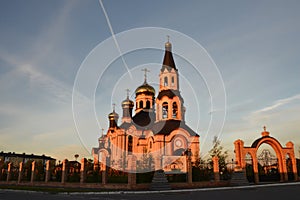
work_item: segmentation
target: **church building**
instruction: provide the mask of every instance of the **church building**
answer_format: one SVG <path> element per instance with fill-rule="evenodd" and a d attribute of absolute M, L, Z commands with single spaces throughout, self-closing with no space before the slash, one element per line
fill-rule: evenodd
<path fill-rule="evenodd" d="M 106 135 L 102 135 L 99 139 L 99 146 L 91 150 L 94 158 L 95 164 L 99 162 L 102 167 L 106 165 L 113 168 L 126 171 L 127 164 L 127 158 L 133 154 L 138 162 L 146 158 L 151 160 L 150 163 L 152 170 L 164 169 L 165 173 L 175 171 L 186 172 L 186 155 L 189 154 L 192 163 L 198 159 L 200 153 L 199 140 L 199 135 L 188 126 L 185 121 L 185 113 L 184 100 L 180 93 L 179 84 L 179 74 L 175 64 L 172 52 L 172 45 L 168 40 L 165 44 L 165 49 L 163 61 L 159 76 L 159 90 L 157 96 L 155 89 L 147 83 L 147 76 L 146 78 L 147 69 L 144 69 L 145 73 L 144 83 L 135 89 L 135 102 L 129 99 L 129 93 L 126 98 L 121 104 L 123 111 L 120 123 L 119 116 L 114 110 L 108 115 L 109 123 L 109 127 Z"/>

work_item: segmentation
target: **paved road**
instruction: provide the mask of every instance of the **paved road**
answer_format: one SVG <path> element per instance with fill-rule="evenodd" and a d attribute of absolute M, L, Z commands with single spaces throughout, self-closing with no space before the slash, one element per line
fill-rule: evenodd
<path fill-rule="evenodd" d="M 297 200 L 300 199 L 300 183 L 292 183 L 288 184 L 274 184 L 266 186 L 257 186 L 230 188 L 209 189 L 187 190 L 177 191 L 179 192 L 169 191 L 164 193 L 152 192 L 140 192 L 134 193 L 130 192 L 118 193 L 109 193 L 111 194 L 103 193 L 74 193 L 66 194 L 62 193 L 58 194 L 43 193 L 39 192 L 19 191 L 5 190 L 0 190 L 0 200 L 8 200 L 12 199 L 25 200 L 94 200 L 137 200 L 184 200 L 208 199 L 212 200 L 217 199 L 233 200 L 237 199 L 242 200 L 284 200 L 293 199 Z"/>

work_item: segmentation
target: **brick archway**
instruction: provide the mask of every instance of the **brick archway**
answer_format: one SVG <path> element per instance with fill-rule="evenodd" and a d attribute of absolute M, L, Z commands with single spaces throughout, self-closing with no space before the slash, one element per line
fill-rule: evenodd
<path fill-rule="evenodd" d="M 244 146 L 244 142 L 241 140 L 237 140 L 234 142 L 236 159 L 236 167 L 241 169 L 245 169 L 246 165 L 246 162 L 245 158 L 247 154 L 250 154 L 252 158 L 253 169 L 254 175 L 254 179 L 255 183 L 259 183 L 258 165 L 257 152 L 258 148 L 263 144 L 267 144 L 271 146 L 274 150 L 278 159 L 278 168 L 280 175 L 280 181 L 288 181 L 288 175 L 286 161 L 286 156 L 288 155 L 292 162 L 292 167 L 294 178 L 294 180 L 298 180 L 296 162 L 294 151 L 294 145 L 291 141 L 286 144 L 286 147 L 282 147 L 282 146 L 275 138 L 271 137 L 269 132 L 267 132 L 265 127 L 264 126 L 264 130 L 261 134 L 263 135 L 252 143 L 251 147 L 246 147 Z"/>

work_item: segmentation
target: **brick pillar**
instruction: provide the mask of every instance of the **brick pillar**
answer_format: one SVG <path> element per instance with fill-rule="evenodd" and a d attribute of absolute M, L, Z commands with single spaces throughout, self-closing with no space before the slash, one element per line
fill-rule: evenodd
<path fill-rule="evenodd" d="M 87 162 L 86 158 L 82 158 L 81 161 L 80 177 L 80 183 L 85 183 L 86 181 L 86 162 Z"/>
<path fill-rule="evenodd" d="M 258 162 L 256 157 L 253 157 L 253 167 L 254 179 L 254 183 L 257 183 L 255 184 L 259 183 L 259 177 L 258 166 Z"/>
<path fill-rule="evenodd" d="M 220 180 L 219 169 L 219 158 L 216 156 L 215 155 L 212 159 L 213 163 L 214 180 L 217 182 L 221 181 Z"/>
<path fill-rule="evenodd" d="M 7 182 L 9 182 L 11 178 L 11 171 L 12 163 L 8 163 L 7 177 Z"/>
<path fill-rule="evenodd" d="M 108 179 L 107 175 L 108 177 L 107 172 L 108 169 L 106 163 L 107 165 L 107 158 L 102 160 L 105 162 L 101 163 L 102 177 L 102 184 L 107 184 L 107 180 Z"/>
<path fill-rule="evenodd" d="M 22 162 L 20 162 L 19 167 L 18 183 L 20 183 L 22 181 L 23 177 L 23 173 L 24 163 Z"/>
<path fill-rule="evenodd" d="M 133 155 L 129 155 L 127 156 L 128 166 L 129 171 L 128 176 L 128 186 L 129 188 L 133 188 L 136 184 L 136 157 Z"/>
<path fill-rule="evenodd" d="M 62 168 L 62 172 L 61 183 L 65 183 L 67 180 L 67 173 L 68 173 L 67 169 L 68 171 L 67 167 L 68 161 L 66 158 L 64 161 L 63 159 Z"/>
<path fill-rule="evenodd" d="M 190 184 L 192 184 L 192 168 L 191 157 L 189 154 L 187 157 L 187 182 Z"/>
<path fill-rule="evenodd" d="M 31 183 L 33 183 L 35 178 L 35 174 L 36 162 L 34 161 L 32 162 L 31 175 Z"/>
<path fill-rule="evenodd" d="M 45 181 L 46 183 L 49 182 L 51 174 L 50 169 L 50 160 L 49 160 L 47 161 L 46 162 L 46 170 Z"/>

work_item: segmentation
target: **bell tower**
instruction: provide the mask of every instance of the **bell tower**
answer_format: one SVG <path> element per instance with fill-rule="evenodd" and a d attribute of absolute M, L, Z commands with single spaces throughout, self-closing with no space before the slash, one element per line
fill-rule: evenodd
<path fill-rule="evenodd" d="M 172 45 L 169 41 L 169 36 L 168 40 L 165 44 L 165 52 L 162 67 L 160 71 L 159 80 L 160 80 L 159 93 L 156 99 L 156 121 L 165 120 L 184 120 L 184 115 L 185 109 L 183 105 L 183 99 L 180 94 L 179 87 L 179 78 L 178 71 L 175 64 L 172 53 Z"/>

